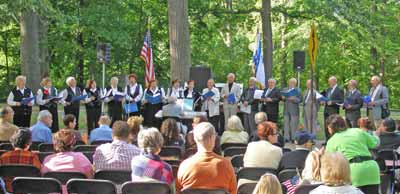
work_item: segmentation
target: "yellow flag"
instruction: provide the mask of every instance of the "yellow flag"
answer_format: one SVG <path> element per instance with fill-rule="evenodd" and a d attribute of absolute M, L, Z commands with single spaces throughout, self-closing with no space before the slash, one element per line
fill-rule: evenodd
<path fill-rule="evenodd" d="M 318 39 L 315 25 L 313 24 L 312 23 L 311 29 L 309 41 L 309 52 L 311 64 L 311 68 L 315 69 L 314 68 L 314 67 L 316 60 L 317 53 L 318 47 Z"/>

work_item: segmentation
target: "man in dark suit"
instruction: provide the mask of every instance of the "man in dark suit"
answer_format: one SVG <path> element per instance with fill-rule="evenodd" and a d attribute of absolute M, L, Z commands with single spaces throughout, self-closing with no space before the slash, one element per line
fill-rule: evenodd
<path fill-rule="evenodd" d="M 343 108 L 345 111 L 345 116 L 347 124 L 350 127 L 356 128 L 358 119 L 362 116 L 360 110 L 363 104 L 362 94 L 361 93 L 357 88 L 357 81 L 355 80 L 350 80 L 348 84 L 348 90 L 346 93 Z"/>
<path fill-rule="evenodd" d="M 293 169 L 298 168 L 300 172 L 304 167 L 305 163 L 305 161 L 308 155 L 314 144 L 315 136 L 314 134 L 307 132 L 307 130 L 303 130 L 305 131 L 298 132 L 295 137 L 296 149 L 296 150 L 289 152 L 288 152 L 283 155 L 278 168 L 278 171 L 286 169 Z"/>
<path fill-rule="evenodd" d="M 264 89 L 264 93 L 263 93 L 261 101 L 263 102 L 262 109 L 262 111 L 266 112 L 268 120 L 269 121 L 276 123 L 278 122 L 279 112 L 279 102 L 281 99 L 281 95 L 280 91 L 276 86 L 276 80 L 272 78 L 268 80 L 268 88 Z"/>
<path fill-rule="evenodd" d="M 329 87 L 325 92 L 325 96 L 329 99 L 327 102 L 321 102 L 323 106 L 324 104 L 325 106 L 324 115 L 325 131 L 326 140 L 327 142 L 330 137 L 329 132 L 328 132 L 326 124 L 326 119 L 331 115 L 335 114 L 339 114 L 339 112 L 340 106 L 337 104 L 342 104 L 344 100 L 344 93 L 342 89 L 338 86 L 336 77 L 332 76 L 333 77 L 330 77 L 328 81 Z"/>

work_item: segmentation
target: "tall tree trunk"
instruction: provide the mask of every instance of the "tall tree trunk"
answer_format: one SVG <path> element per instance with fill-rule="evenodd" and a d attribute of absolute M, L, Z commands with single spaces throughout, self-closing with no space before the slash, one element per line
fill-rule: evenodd
<path fill-rule="evenodd" d="M 39 20 L 39 57 L 40 71 L 41 77 L 45 77 L 49 76 L 49 65 L 50 57 L 49 59 L 48 41 L 47 37 L 48 31 L 48 22 L 46 18 L 42 17 L 40 17 Z"/>
<path fill-rule="evenodd" d="M 10 72 L 9 66 L 8 53 L 8 30 L 6 29 L 4 33 L 5 34 L 4 37 L 4 47 L 3 49 L 5 57 L 6 71 L 6 85 L 9 85 L 10 83 L 10 74 L 9 76 Z"/>
<path fill-rule="evenodd" d="M 188 0 L 168 0 L 168 6 L 169 28 L 170 49 L 171 79 L 189 80 L 189 72 L 191 64 L 191 55 L 189 35 L 188 10 Z"/>
<path fill-rule="evenodd" d="M 266 77 L 266 83 L 268 79 L 272 77 L 272 62 L 273 62 L 272 57 L 273 47 L 272 40 L 272 36 L 271 15 L 271 0 L 262 0 L 262 15 L 261 13 L 262 19 L 263 40 L 263 54 L 264 66 Z"/>
<path fill-rule="evenodd" d="M 84 43 L 82 30 L 80 27 L 79 18 L 78 20 L 78 30 L 77 34 L 76 39 L 78 46 L 77 53 L 78 73 L 77 85 L 82 88 L 84 85 Z M 80 0 L 78 6 L 78 17 L 80 17 L 80 9 L 83 5 L 83 0 Z"/>
<path fill-rule="evenodd" d="M 38 89 L 41 79 L 40 62 L 39 64 L 40 59 L 39 54 L 39 17 L 37 13 L 32 10 L 27 10 L 22 13 L 20 20 L 21 44 L 20 54 L 21 53 L 21 73 L 27 77 L 27 87 L 30 87 L 34 92 Z"/>
<path fill-rule="evenodd" d="M 281 86 L 282 88 L 286 86 L 287 80 L 287 69 L 286 64 L 287 66 L 287 55 L 286 46 L 287 44 L 285 36 L 286 36 L 287 28 L 287 20 L 285 15 L 283 14 L 281 14 L 281 28 L 282 26 L 281 33 L 281 50 L 282 54 L 281 63 Z M 285 1 L 282 2 L 285 3 Z"/>

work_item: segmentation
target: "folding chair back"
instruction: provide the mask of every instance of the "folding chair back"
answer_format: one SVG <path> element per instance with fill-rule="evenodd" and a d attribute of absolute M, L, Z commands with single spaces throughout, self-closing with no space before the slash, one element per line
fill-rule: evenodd
<path fill-rule="evenodd" d="M 235 155 L 244 155 L 246 151 L 246 147 L 230 147 L 228 148 L 227 148 L 223 151 L 224 157 L 231 157 Z"/>
<path fill-rule="evenodd" d="M 94 152 L 96 150 L 97 146 L 98 145 L 77 145 L 74 147 L 74 151 L 77 152 Z"/>
<path fill-rule="evenodd" d="M 0 177 L 40 177 L 41 174 L 40 169 L 39 169 L 32 165 L 16 164 L 3 164 L 5 165 L 0 165 Z"/>
<path fill-rule="evenodd" d="M 83 179 L 82 179 L 70 179 L 67 183 L 67 187 L 68 193 L 90 194 L 95 194 L 99 193 L 104 194 L 115 194 L 117 193 L 117 189 L 115 184 L 110 181 L 106 180 Z"/>
<path fill-rule="evenodd" d="M 263 175 L 266 173 L 271 173 L 276 175 L 277 171 L 274 169 L 270 168 L 266 168 L 248 167 L 244 167 L 246 168 L 241 168 L 238 172 L 237 178 L 240 179 L 247 179 L 255 181 L 258 181 L 262 175 Z"/>
<path fill-rule="evenodd" d="M 245 184 L 241 184 L 238 189 L 238 194 L 252 194 L 254 189 L 255 189 L 257 183 L 243 183 Z"/>
<path fill-rule="evenodd" d="M 164 147 L 163 146 L 159 155 L 161 156 L 159 157 L 168 157 L 170 161 L 172 158 L 177 160 L 181 159 L 182 155 L 182 151 L 181 147 L 175 146 L 165 146 Z"/>
<path fill-rule="evenodd" d="M 26 194 L 31 193 L 29 194 L 50 193 L 62 193 L 62 189 L 61 184 L 58 180 L 51 178 L 22 177 L 15 177 L 12 183 L 13 192 L 16 193 L 22 194 Z"/>
<path fill-rule="evenodd" d="M 170 188 L 167 184 L 163 183 L 153 182 L 127 182 L 122 185 L 122 194 L 170 194 Z"/>
<path fill-rule="evenodd" d="M 39 152 L 54 152 L 54 148 L 53 144 L 45 143 L 43 143 L 39 145 Z"/>
<path fill-rule="evenodd" d="M 11 143 L 1 143 L 0 146 L 0 150 L 4 150 L 9 151 L 15 150 L 14 149 Z"/>
<path fill-rule="evenodd" d="M 231 147 L 247 147 L 247 144 L 239 143 L 225 143 L 221 145 L 221 150 L 223 150 L 223 151 L 228 148 Z"/>
<path fill-rule="evenodd" d="M 64 185 L 71 179 L 75 178 L 82 179 L 86 179 L 87 177 L 83 173 L 79 172 L 60 172 L 55 171 L 51 172 L 48 172 L 43 175 L 43 177 L 47 177 L 56 179 L 62 183 Z"/>
<path fill-rule="evenodd" d="M 297 170 L 295 169 L 285 169 L 281 171 L 280 171 L 278 175 L 278 178 L 280 182 L 283 182 L 290 179 L 296 175 L 297 175 Z M 301 170 L 298 171 L 301 172 Z"/>
<path fill-rule="evenodd" d="M 101 145 L 106 143 L 110 143 L 113 141 L 107 140 L 99 140 L 91 142 L 91 145 Z"/>
<path fill-rule="evenodd" d="M 100 170 L 95 173 L 95 179 L 109 180 L 118 185 L 120 185 L 126 182 L 131 181 L 131 171 L 113 170 Z"/>

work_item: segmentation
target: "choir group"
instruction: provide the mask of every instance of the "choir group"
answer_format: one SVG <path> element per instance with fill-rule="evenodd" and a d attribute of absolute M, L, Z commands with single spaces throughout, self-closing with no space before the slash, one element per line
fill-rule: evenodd
<path fill-rule="evenodd" d="M 220 88 L 216 87 L 213 79 L 207 80 L 207 87 L 200 91 L 195 91 L 195 80 L 190 80 L 185 83 L 185 88 L 181 88 L 181 81 L 177 79 L 172 81 L 171 85 L 166 91 L 158 85 L 157 80 L 151 80 L 146 88 L 137 82 L 137 76 L 133 74 L 128 75 L 128 84 L 122 88 L 117 77 L 112 77 L 109 86 L 103 89 L 97 86 L 95 80 L 88 80 L 85 88 L 79 88 L 74 77 L 68 77 L 66 81 L 67 87 L 60 92 L 53 86 L 50 77 L 43 78 L 41 86 L 34 96 L 34 91 L 26 87 L 26 79 L 23 75 L 16 78 L 16 85 L 9 94 L 7 104 L 11 106 L 15 113 L 14 124 L 19 127 L 26 128 L 30 127 L 32 108 L 36 103 L 40 110 L 47 110 L 52 114 L 53 122 L 51 127 L 53 134 L 59 130 L 58 121 L 58 105 L 64 106 L 64 115 L 71 114 L 79 119 L 80 105 L 84 104 L 86 109 L 88 134 L 93 129 L 98 127 L 98 121 L 105 107 L 113 123 L 118 120 L 122 120 L 134 115 L 142 115 L 144 119 L 144 126 L 160 128 L 161 119 L 155 115 L 161 110 L 163 110 L 162 116 L 177 117 L 182 116 L 184 111 L 195 111 L 204 112 L 217 131 L 221 135 L 224 129 L 224 123 L 232 116 L 240 112 L 244 127 L 251 135 L 257 130 L 254 118 L 255 113 L 262 111 L 266 113 L 269 121 L 277 123 L 279 118 L 279 103 L 283 101 L 284 136 L 286 140 L 290 141 L 294 139 L 294 133 L 298 130 L 300 121 L 300 106 L 303 106 L 303 118 L 304 128 L 318 130 L 319 126 L 317 116 L 320 106 L 324 106 L 324 120 L 333 114 L 338 114 L 343 108 L 348 126 L 357 127 L 357 121 L 361 116 L 361 109 L 365 106 L 369 118 L 376 128 L 382 119 L 389 116 L 388 102 L 389 97 L 387 88 L 382 85 L 380 77 L 373 76 L 370 82 L 371 86 L 368 94 L 364 95 L 357 89 L 357 80 L 349 80 L 346 92 L 338 85 L 336 77 L 332 76 L 328 81 L 329 88 L 320 93 L 311 89 L 311 80 L 307 80 L 306 87 L 303 95 L 301 89 L 297 87 L 297 79 L 291 78 L 288 82 L 288 87 L 281 89 L 276 88 L 276 79 L 269 79 L 265 88 L 258 88 L 256 78 L 250 77 L 247 86 L 243 88 L 241 84 L 236 83 L 234 73 L 227 74 L 227 83 Z M 327 140 L 330 134 L 325 131 Z M 108 105 L 103 108 L 102 104 Z M 78 129 L 78 122 L 75 129 Z M 186 106 L 190 108 L 181 108 Z"/>

